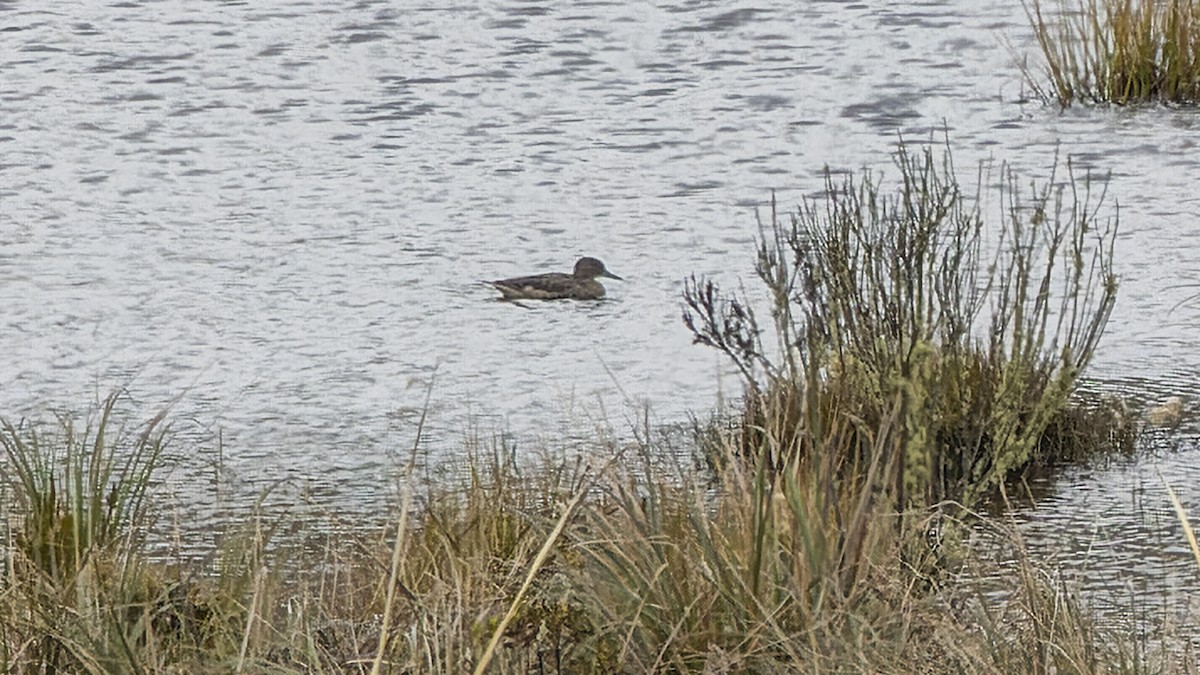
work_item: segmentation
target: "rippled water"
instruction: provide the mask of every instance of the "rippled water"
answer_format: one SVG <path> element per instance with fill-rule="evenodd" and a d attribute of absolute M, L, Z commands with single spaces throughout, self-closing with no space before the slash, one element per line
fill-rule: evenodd
<path fill-rule="evenodd" d="M 193 471 L 220 470 L 254 487 L 293 479 L 315 494 L 369 508 L 385 497 L 429 396 L 429 448 L 453 449 L 474 432 L 506 432 L 521 446 L 593 437 L 595 427 L 620 426 L 644 404 L 663 425 L 681 421 L 739 386 L 715 354 L 692 345 L 679 320 L 682 279 L 695 272 L 731 282 L 751 276 L 755 213 L 774 189 L 785 206 L 819 190 L 822 168 L 886 167 L 899 131 L 917 139 L 945 123 L 961 169 L 991 157 L 1043 176 L 1058 150 L 1113 176 L 1111 191 L 1121 205 L 1120 300 L 1090 376 L 1145 398 L 1178 394 L 1197 402 L 1199 300 L 1170 309 L 1199 290 L 1197 115 L 1194 110 L 1057 110 L 1027 101 L 1015 59 L 1035 52 L 1020 4 L 1008 0 L 875 3 L 807 2 L 485 2 L 451 6 L 378 2 L 0 2 L 0 354 L 0 411 L 11 417 L 80 405 L 124 385 L 147 411 L 172 400 Z M 1161 457 L 1062 480 L 1030 526 L 1059 542 L 1059 530 L 1102 533 L 1114 554 L 1103 563 L 1115 575 L 1157 575 L 1140 546 L 1187 566 L 1168 517 L 1160 540 L 1133 524 L 1128 497 L 1150 483 L 1146 467 L 1163 466 L 1186 504 L 1200 504 L 1200 463 L 1192 432 L 1178 430 L 1159 439 L 1173 449 Z M 608 283 L 610 303 L 554 303 L 528 310 L 494 302 L 478 280 L 568 267 L 582 253 L 598 256 L 628 281 Z M 1141 515 L 1165 508 L 1160 494 L 1146 488 Z"/>

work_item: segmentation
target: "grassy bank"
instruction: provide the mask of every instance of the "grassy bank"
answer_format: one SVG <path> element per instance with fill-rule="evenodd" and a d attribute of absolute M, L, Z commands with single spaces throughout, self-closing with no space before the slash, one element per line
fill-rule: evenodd
<path fill-rule="evenodd" d="M 140 533 L 149 524 L 146 510 L 124 510 L 112 537 L 84 535 L 74 504 L 135 494 L 146 484 L 146 474 L 117 472 L 108 486 L 70 480 L 82 470 L 137 455 L 146 427 L 126 436 L 109 414 L 87 436 L 76 436 L 90 461 L 59 466 L 51 519 L 16 518 L 22 488 L 6 492 L 9 522 L 0 588 L 0 664 L 6 672 L 464 673 L 693 672 L 1166 672 L 1177 662 L 1157 659 L 1154 642 L 1096 627 L 1065 585 L 1027 555 L 1017 532 L 1000 521 L 928 508 L 899 513 L 867 483 L 847 481 L 833 464 L 817 463 L 802 473 L 768 472 L 739 460 L 740 447 L 725 445 L 726 468 L 714 475 L 663 462 L 652 445 L 596 449 L 604 459 L 516 464 L 505 451 L 476 452 L 458 481 L 407 497 L 388 526 L 376 532 L 331 534 L 321 549 L 302 554 L 270 537 L 270 528 L 251 521 L 227 537 L 210 569 L 182 569 L 149 560 Z M 993 556 L 997 539 L 1016 554 L 1000 598 L 981 581 L 1000 573 Z M 9 460 L 29 459 L 31 429 L 7 427 L 2 437 Z M 872 441 L 885 448 L 904 432 L 896 414 Z M 838 433 L 833 429 L 821 445 L 836 450 Z M 70 554 L 47 558 L 47 541 Z M 990 545 L 977 546 L 986 530 Z"/>

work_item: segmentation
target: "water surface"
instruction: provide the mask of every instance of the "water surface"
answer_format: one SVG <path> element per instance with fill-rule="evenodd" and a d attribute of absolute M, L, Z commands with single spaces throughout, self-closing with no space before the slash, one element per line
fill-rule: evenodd
<path fill-rule="evenodd" d="M 0 4 L 0 305 L 0 411 L 8 417 L 78 409 L 115 387 L 126 387 L 146 414 L 171 401 L 186 458 L 177 475 L 185 511 L 206 502 L 208 475 L 235 481 L 247 497 L 277 483 L 368 514 L 388 502 L 423 410 L 429 412 L 424 446 L 433 454 L 455 452 L 470 435 L 502 433 L 521 448 L 585 442 L 609 427 L 619 435 L 644 406 L 661 426 L 682 423 L 740 388 L 717 354 L 693 345 L 679 320 L 683 278 L 708 274 L 729 285 L 752 278 L 755 213 L 774 193 L 785 207 L 820 191 L 823 169 L 885 168 L 899 134 L 924 141 L 932 128 L 947 126 L 960 168 L 991 158 L 1044 177 L 1058 152 L 1112 177 L 1111 196 L 1120 200 L 1120 300 L 1089 377 L 1144 398 L 1196 394 L 1198 301 L 1192 301 L 1200 251 L 1192 234 L 1200 203 L 1196 112 L 1180 108 L 1059 110 L 1029 101 L 1015 59 L 1035 51 L 1020 3 L 997 0 L 877 3 L 803 2 L 486 2 L 452 5 L 375 1 L 206 3 L 164 2 L 10 2 Z M 1111 545 L 1104 587 L 1188 578 L 1171 520 L 1155 515 L 1162 539 L 1126 518 L 1132 493 L 1145 494 L 1139 515 L 1164 508 L 1147 467 L 1164 466 L 1185 503 L 1200 504 L 1200 466 L 1192 432 L 1176 430 L 1161 440 L 1174 448 L 1168 459 L 1072 475 L 1029 520 L 1031 531 L 1073 550 L 1096 551 L 1095 537 L 1065 540 L 1060 531 L 1093 532 Z M 568 268 L 582 254 L 599 256 L 627 282 L 608 282 L 611 302 L 551 303 L 528 310 L 493 302 L 481 279 Z"/>

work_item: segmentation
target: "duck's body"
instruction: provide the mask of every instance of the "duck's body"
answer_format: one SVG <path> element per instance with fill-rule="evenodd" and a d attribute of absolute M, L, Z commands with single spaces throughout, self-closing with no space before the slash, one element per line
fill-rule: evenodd
<path fill-rule="evenodd" d="M 504 300 L 522 300 L 526 299 L 541 300 L 565 299 L 588 300 L 599 300 L 605 296 L 605 289 L 595 278 L 604 277 L 621 280 L 620 277 L 608 271 L 600 260 L 585 256 L 577 261 L 572 274 L 552 273 L 499 280 L 486 282 L 501 293 Z"/>

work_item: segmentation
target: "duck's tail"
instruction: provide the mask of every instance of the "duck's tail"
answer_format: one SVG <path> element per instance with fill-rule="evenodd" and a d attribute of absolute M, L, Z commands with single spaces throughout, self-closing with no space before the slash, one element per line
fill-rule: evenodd
<path fill-rule="evenodd" d="M 500 292 L 502 297 L 492 299 L 497 302 L 504 302 L 518 306 L 528 310 L 533 308 L 518 301 L 522 298 L 515 290 L 496 281 L 480 280 L 480 283 L 484 284 Z"/>

